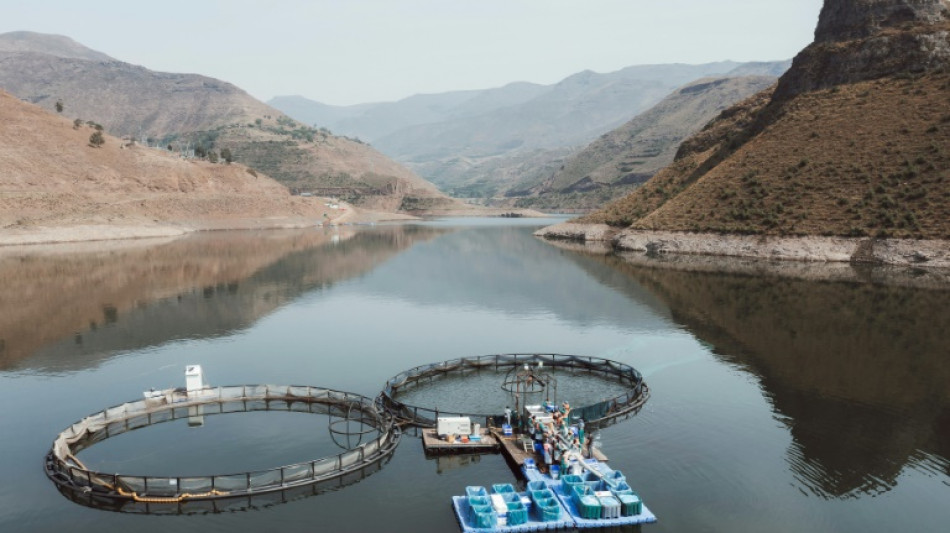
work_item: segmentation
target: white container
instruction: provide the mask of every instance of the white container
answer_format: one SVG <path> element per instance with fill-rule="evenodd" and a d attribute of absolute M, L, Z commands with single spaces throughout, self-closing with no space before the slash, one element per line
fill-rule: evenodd
<path fill-rule="evenodd" d="M 185 372 L 186 382 L 186 389 L 190 396 L 195 392 L 204 388 L 203 372 L 200 365 L 188 365 Z"/>
<path fill-rule="evenodd" d="M 439 417 L 437 420 L 437 435 L 470 435 L 472 432 L 472 425 L 469 417 Z"/>

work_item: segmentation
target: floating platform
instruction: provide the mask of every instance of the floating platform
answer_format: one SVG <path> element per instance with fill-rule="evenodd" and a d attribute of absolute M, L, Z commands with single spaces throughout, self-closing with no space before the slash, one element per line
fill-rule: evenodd
<path fill-rule="evenodd" d="M 530 459 L 543 468 L 544 466 L 533 449 L 533 443 L 527 436 L 518 434 L 511 436 L 505 436 L 497 429 L 491 429 L 492 436 L 499 442 L 501 451 L 506 458 L 514 467 L 516 472 L 523 476 L 524 474 L 523 470 L 526 459 Z M 593 448 L 593 459 L 600 463 L 606 463 L 610 459 L 597 448 Z"/>
<path fill-rule="evenodd" d="M 523 468 L 522 473 L 528 481 L 542 481 L 553 492 L 561 504 L 567 511 L 574 523 L 574 527 L 579 529 L 620 526 L 657 522 L 657 518 L 641 500 L 642 509 L 639 514 L 630 516 L 621 516 L 614 518 L 603 518 L 595 519 L 583 518 L 570 495 L 565 491 L 562 482 L 531 468 Z M 593 461 L 589 461 L 589 465 L 604 475 L 613 471 L 607 465 Z"/>
<path fill-rule="evenodd" d="M 491 453 L 499 450 L 500 445 L 496 437 L 489 430 L 482 428 L 479 432 L 480 439 L 464 443 L 457 440 L 452 444 L 440 438 L 436 432 L 436 429 L 422 429 L 422 438 L 424 449 L 427 454 L 481 453 Z"/>
<path fill-rule="evenodd" d="M 473 517 L 472 509 L 466 496 L 452 496 L 452 504 L 458 521 L 464 533 L 514 533 L 562 529 L 586 529 L 612 527 L 650 523 L 656 523 L 657 517 L 643 504 L 640 514 L 607 518 L 583 518 L 572 498 L 565 492 L 561 482 L 539 472 L 535 469 L 526 469 L 526 477 L 532 481 L 542 481 L 554 494 L 561 511 L 558 520 L 544 521 L 540 520 L 536 510 L 529 511 L 527 523 L 510 526 L 506 525 L 497 525 L 490 527 L 477 527 Z M 521 497 L 525 497 L 527 493 L 517 493 Z"/>
<path fill-rule="evenodd" d="M 562 502 L 558 501 L 561 510 L 560 519 L 552 521 L 539 521 L 535 512 L 530 512 L 527 523 L 512 526 L 500 525 L 489 528 L 480 528 L 475 526 L 471 517 L 471 507 L 466 496 L 452 496 L 452 503 L 456 516 L 463 531 L 467 533 L 514 533 L 574 528 L 576 524 L 564 507 Z M 525 496 L 525 493 L 519 493 L 520 496 Z"/>

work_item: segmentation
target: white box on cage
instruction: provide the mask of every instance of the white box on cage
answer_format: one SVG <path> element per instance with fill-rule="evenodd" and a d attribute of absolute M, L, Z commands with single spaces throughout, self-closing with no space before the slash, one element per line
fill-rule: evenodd
<path fill-rule="evenodd" d="M 189 394 L 189 396 L 204 388 L 203 372 L 200 365 L 188 365 L 185 372 L 186 382 L 186 390 Z"/>

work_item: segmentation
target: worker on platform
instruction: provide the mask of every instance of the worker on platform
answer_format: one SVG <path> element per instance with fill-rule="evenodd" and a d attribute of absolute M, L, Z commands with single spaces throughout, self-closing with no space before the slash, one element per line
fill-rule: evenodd
<path fill-rule="evenodd" d="M 565 418 L 567 418 L 570 412 L 570 407 L 569 402 L 565 401 L 564 401 L 559 409 L 559 410 Z"/>

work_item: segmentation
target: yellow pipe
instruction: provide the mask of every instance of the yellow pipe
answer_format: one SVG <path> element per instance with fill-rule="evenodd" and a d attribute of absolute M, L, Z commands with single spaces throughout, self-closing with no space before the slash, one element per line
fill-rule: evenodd
<path fill-rule="evenodd" d="M 229 492 L 214 490 L 208 492 L 195 494 L 191 493 L 184 493 L 174 497 L 147 497 L 139 496 L 135 491 L 127 492 L 120 488 L 116 488 L 116 492 L 125 497 L 131 497 L 135 502 L 150 503 L 178 503 L 189 498 L 199 498 L 213 496 L 227 496 Z"/>

